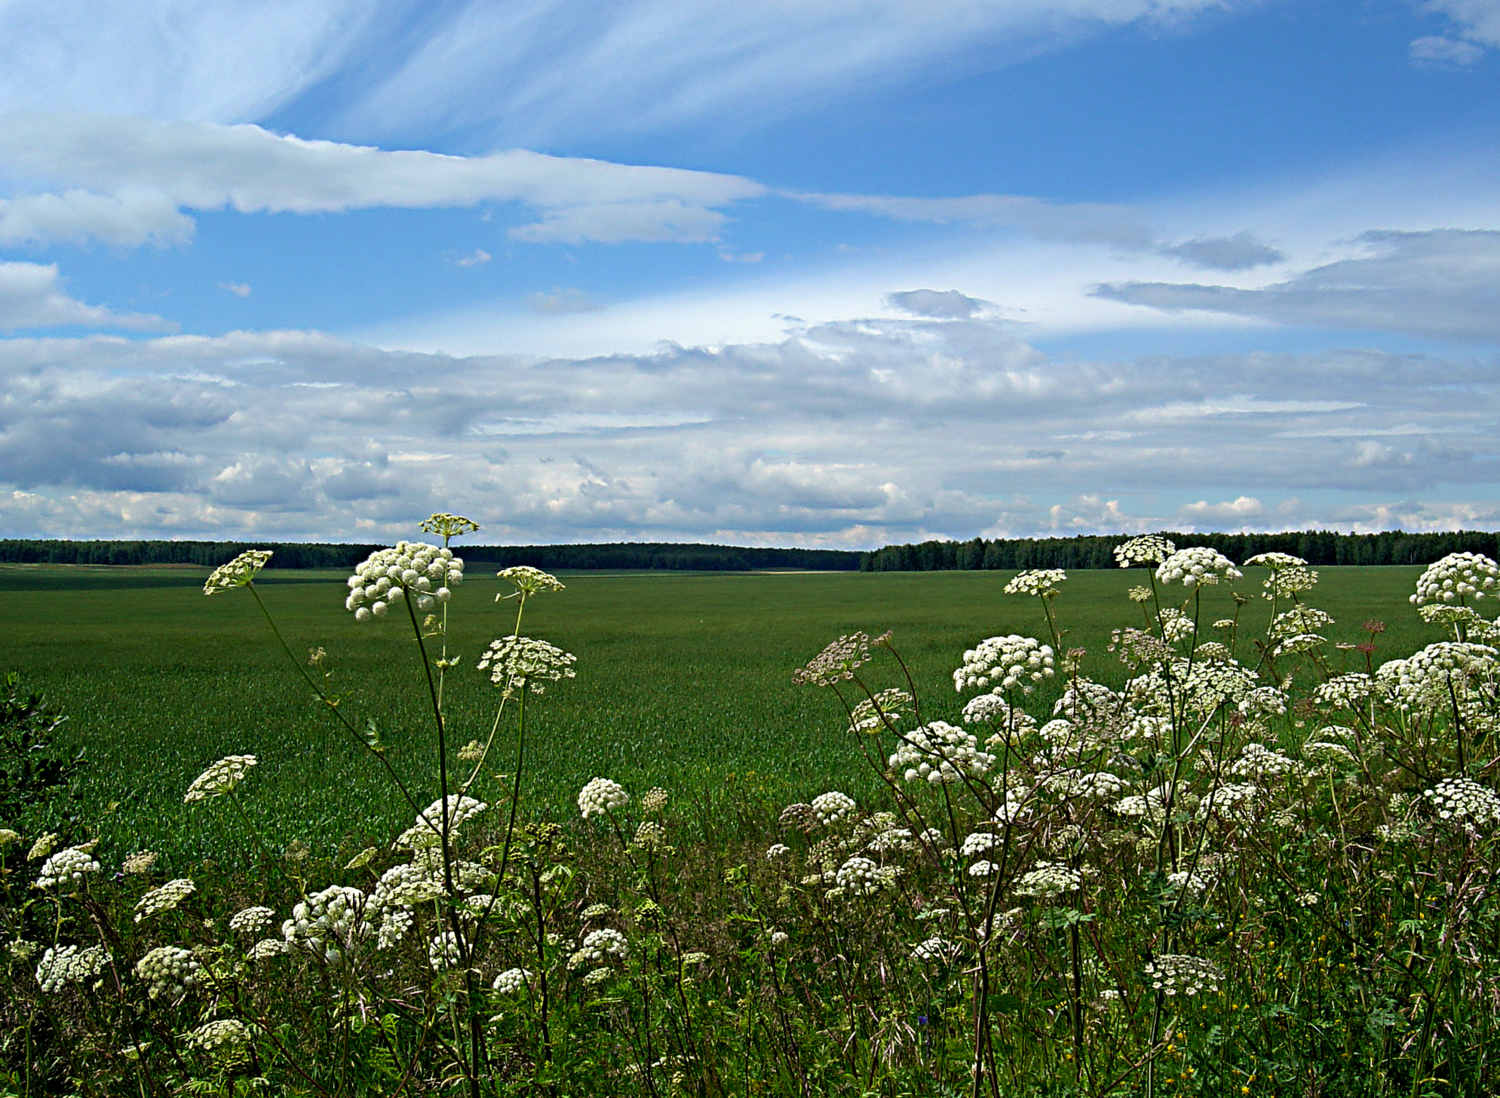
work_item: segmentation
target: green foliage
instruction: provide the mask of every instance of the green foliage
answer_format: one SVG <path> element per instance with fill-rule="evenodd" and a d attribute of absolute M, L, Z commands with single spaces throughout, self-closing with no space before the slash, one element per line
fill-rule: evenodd
<path fill-rule="evenodd" d="M 61 753 L 53 737 L 66 718 L 54 712 L 37 691 L 23 691 L 19 674 L 10 671 L 0 683 L 0 821 L 17 819 L 26 810 L 66 790 L 83 763 L 81 750 L 71 756 Z"/>

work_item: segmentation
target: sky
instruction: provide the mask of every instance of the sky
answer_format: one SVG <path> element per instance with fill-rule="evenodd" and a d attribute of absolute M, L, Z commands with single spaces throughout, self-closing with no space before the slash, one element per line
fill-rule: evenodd
<path fill-rule="evenodd" d="M 1500 0 L 446 0 L 140 0 L 130 5 L 0 0 L 0 536 L 380 541 L 408 535 L 433 510 L 468 514 L 490 542 L 680 541 L 857 548 L 914 540 L 1173 530 L 1500 529 Z"/>

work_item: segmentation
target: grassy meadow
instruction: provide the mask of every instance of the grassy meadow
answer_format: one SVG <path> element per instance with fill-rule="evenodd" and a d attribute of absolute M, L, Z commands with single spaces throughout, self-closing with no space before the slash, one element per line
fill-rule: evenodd
<path fill-rule="evenodd" d="M 912 669 L 926 717 L 956 720 L 961 701 L 950 679 L 964 649 L 987 636 L 1016 632 L 1048 639 L 1038 600 L 1001 593 L 1012 572 L 563 574 L 568 590 L 531 600 L 523 630 L 577 655 L 577 679 L 560 683 L 527 709 L 533 730 L 525 810 L 566 819 L 578 789 L 593 776 L 606 775 L 636 790 L 665 786 L 710 838 L 744 819 L 773 817 L 781 805 L 838 788 L 863 799 L 880 785 L 850 739 L 831 695 L 792 684 L 790 673 L 840 633 L 893 630 L 895 646 Z M 60 736 L 89 760 L 72 799 L 51 809 L 99 832 L 105 851 L 158 850 L 170 865 L 205 857 L 232 864 L 252 857 L 241 825 L 221 813 L 186 810 L 181 792 L 209 763 L 228 754 L 255 753 L 261 762 L 243 802 L 274 842 L 304 841 L 324 857 L 390 837 L 410 816 L 361 747 L 332 722 L 293 671 L 252 600 L 240 591 L 205 599 L 200 568 L 3 566 L 0 577 L 0 670 L 17 670 L 70 717 Z M 295 652 L 326 648 L 334 690 L 357 720 L 377 716 L 396 766 L 429 786 L 431 737 L 426 690 L 405 620 L 357 624 L 343 607 L 344 573 L 267 571 L 257 583 Z M 1309 602 L 1333 614 L 1332 642 L 1365 642 L 1362 621 L 1386 621 L 1375 662 L 1441 638 L 1406 602 L 1421 568 L 1325 568 Z M 490 639 L 512 631 L 514 603 L 493 601 L 501 587 L 487 569 L 475 568 L 452 603 L 450 649 L 465 660 L 448 681 L 453 744 L 485 736 L 495 692 L 473 663 Z M 1137 569 L 1071 572 L 1056 605 L 1064 646 L 1086 648 L 1085 674 L 1115 683 L 1125 672 L 1106 650 L 1110 628 L 1143 621 L 1125 592 L 1147 575 Z M 1255 568 L 1236 586 L 1253 599 L 1242 610 L 1245 636 L 1262 634 L 1268 613 Z M 1227 588 L 1204 590 L 1203 625 L 1234 613 Z M 1027 708 L 1042 715 L 1052 700 L 1043 693 Z M 1344 650 L 1349 670 L 1363 668 L 1364 656 Z"/>

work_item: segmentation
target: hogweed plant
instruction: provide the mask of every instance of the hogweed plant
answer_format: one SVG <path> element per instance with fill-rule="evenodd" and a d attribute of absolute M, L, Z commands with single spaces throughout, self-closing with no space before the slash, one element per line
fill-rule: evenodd
<path fill-rule="evenodd" d="M 707 839 L 682 824 L 666 789 L 634 793 L 604 774 L 582 787 L 573 819 L 549 822 L 525 807 L 528 703 L 576 675 L 573 655 L 521 632 L 528 600 L 563 586 L 535 568 L 506 569 L 506 632 L 466 661 L 446 645 L 464 567 L 448 543 L 475 524 L 438 514 L 422 527 L 443 543 L 402 542 L 373 554 L 350 576 L 346 607 L 363 628 L 409 628 L 431 714 L 432 772 L 398 771 L 374 719 L 361 725 L 321 649 L 298 661 L 254 588 L 268 555 L 249 552 L 213 574 L 209 594 L 247 588 L 313 696 L 386 774 L 413 814 L 406 830 L 338 867 L 273 852 L 245 810 L 261 760 L 242 754 L 214 761 L 184 794 L 204 811 L 230 805 L 275 871 L 255 877 L 166 877 L 148 851 L 105 866 L 91 843 L 0 827 L 6 946 L 3 1061 L 19 1094 L 827 1095 L 1482 1095 L 1500 1090 L 1495 1021 L 1500 1002 L 1500 905 L 1495 904 L 1500 626 L 1480 613 L 1500 574 L 1488 558 L 1456 553 L 1426 570 L 1412 602 L 1450 637 L 1402 658 L 1378 660 L 1381 623 L 1365 622 L 1366 644 L 1331 645 L 1329 615 L 1309 604 L 1318 574 L 1293 556 L 1265 553 L 1238 566 L 1216 552 L 1148 535 L 1119 546 L 1117 563 L 1145 571 L 1105 652 L 1067 649 L 1066 574 L 1047 568 L 1014 576 L 1005 592 L 1036 601 L 1045 636 L 983 636 L 956 659 L 957 722 L 936 719 L 890 634 L 840 636 L 793 676 L 838 698 L 851 742 L 884 785 L 872 804 L 831 789 L 785 808 L 748 838 Z M 444 685 L 457 673 L 482 673 L 495 688 L 495 716 L 481 729 L 450 729 Z M 1255 582 L 1272 611 L 1264 636 L 1243 637 L 1238 590 L 1233 617 L 1206 620 L 1204 589 Z"/>

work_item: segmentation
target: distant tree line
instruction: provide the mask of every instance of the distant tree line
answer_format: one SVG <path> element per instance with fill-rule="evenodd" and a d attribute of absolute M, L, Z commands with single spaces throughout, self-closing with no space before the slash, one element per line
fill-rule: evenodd
<path fill-rule="evenodd" d="M 737 547 L 696 544 L 646 543 L 527 546 L 454 545 L 466 562 L 505 567 L 522 564 L 549 570 L 581 569 L 735 571 L 771 568 L 858 571 L 863 554 L 853 551 Z M 103 565 L 147 565 L 188 564 L 214 567 L 250 548 L 270 548 L 273 552 L 272 567 L 294 569 L 351 567 L 382 546 L 354 544 L 145 540 L 62 540 L 0 539 L 0 562 Z"/>
<path fill-rule="evenodd" d="M 1240 563 L 1256 554 L 1273 551 L 1294 554 L 1315 565 L 1362 565 L 1429 564 L 1452 552 L 1473 552 L 1500 557 L 1500 534 L 1489 532 L 1410 533 L 1395 531 L 1373 534 L 1346 534 L 1328 530 L 1281 533 L 1166 533 L 1178 547 L 1207 546 Z M 862 555 L 862 571 L 1013 570 L 1036 568 L 1092 569 L 1117 567 L 1112 550 L 1127 539 L 1128 535 L 1089 536 L 928 542 L 890 546 Z"/>

